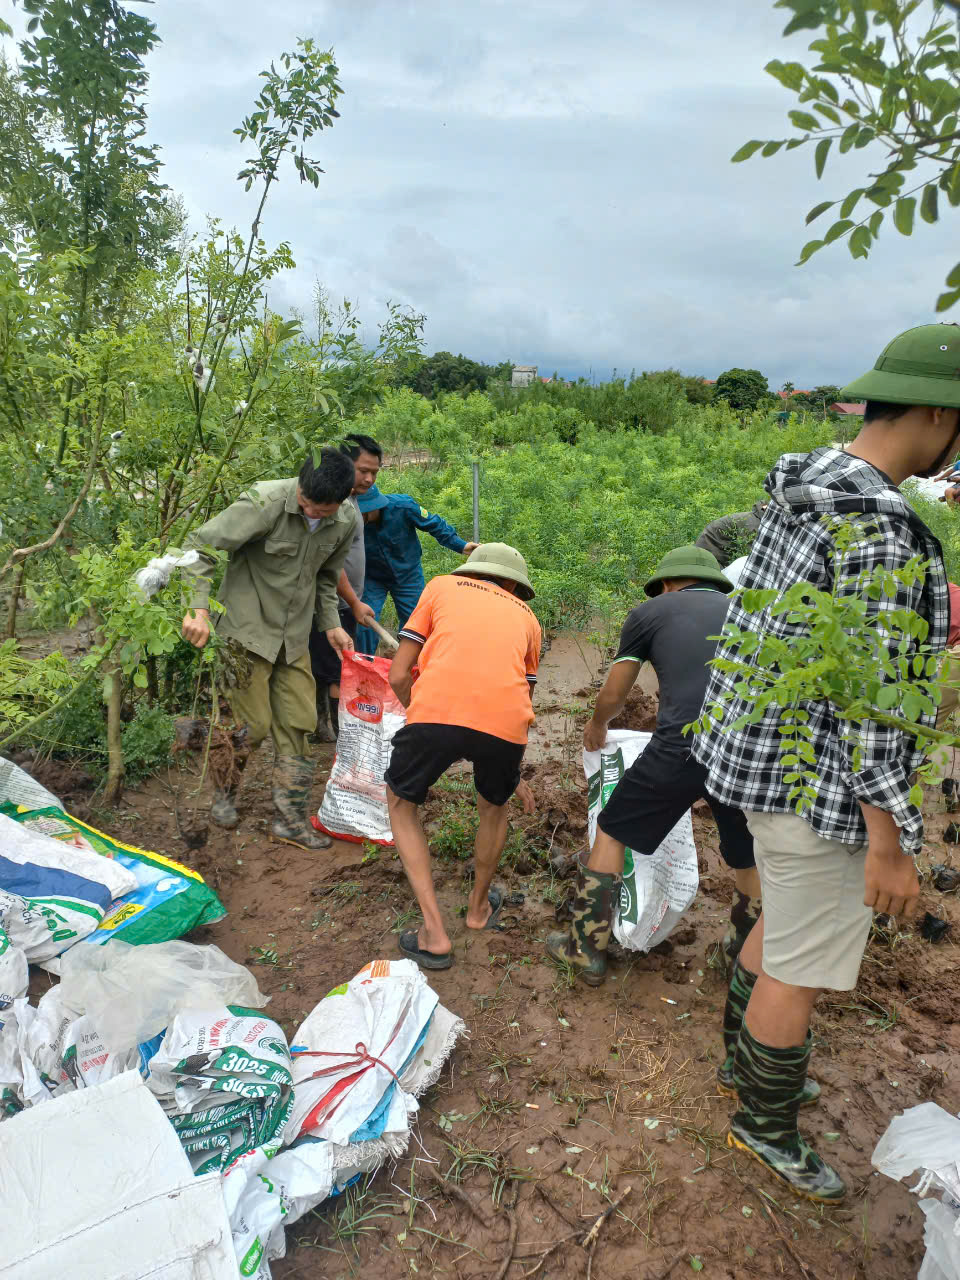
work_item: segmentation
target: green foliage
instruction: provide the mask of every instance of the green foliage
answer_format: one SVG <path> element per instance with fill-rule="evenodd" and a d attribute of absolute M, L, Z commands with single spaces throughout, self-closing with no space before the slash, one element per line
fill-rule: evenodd
<path fill-rule="evenodd" d="M 811 740 L 809 704 L 827 701 L 843 724 L 845 739 L 852 744 L 853 771 L 860 769 L 863 756 L 857 731 L 868 721 L 898 728 L 909 734 L 928 759 L 918 774 L 923 781 L 935 781 L 942 766 L 942 747 L 956 745 L 955 736 L 931 728 L 920 718 L 934 714 L 941 701 L 940 673 L 942 656 L 925 643 L 929 624 L 911 609 L 875 610 L 875 602 L 896 597 L 899 585 L 912 586 L 923 580 L 926 566 L 919 556 L 913 558 L 893 572 L 880 566 L 859 575 L 853 587 L 843 568 L 846 558 L 878 536 L 868 522 L 824 516 L 822 522 L 832 533 L 832 591 L 822 591 L 803 580 L 783 590 L 744 590 L 739 598 L 747 615 L 787 615 L 798 630 L 787 639 L 762 631 L 725 625 L 713 667 L 737 677 L 736 688 L 705 708 L 703 715 L 688 729 L 704 733 L 724 714 L 724 704 L 737 697 L 750 707 L 729 726 L 734 731 L 759 722 L 771 707 L 779 711 L 779 753 L 789 797 L 799 814 L 816 798 L 817 759 Z M 919 783 L 911 790 L 911 802 L 918 806 L 923 798 Z"/>
<path fill-rule="evenodd" d="M 509 362 L 496 366 L 479 363 L 460 354 L 456 356 L 449 352 L 443 351 L 435 353 L 419 362 L 417 366 L 398 380 L 398 385 L 405 385 L 427 398 L 435 398 L 441 393 L 455 393 L 463 395 L 486 389 L 489 382 L 495 379 L 509 380 L 513 368 Z"/>
<path fill-rule="evenodd" d="M 477 393 L 464 400 L 448 400 L 433 408 L 407 390 L 386 394 L 383 404 L 353 425 L 376 437 L 399 459 L 427 449 L 437 461 L 383 469 L 378 482 L 386 492 L 406 492 L 468 534 L 472 521 L 471 459 L 480 458 L 480 536 L 503 540 L 519 548 L 528 559 L 537 595 L 532 606 L 544 626 L 591 626 L 598 618 L 620 618 L 641 596 L 640 584 L 670 547 L 694 541 L 710 520 L 754 505 L 773 460 L 785 451 L 804 451 L 829 441 L 830 426 L 793 419 L 781 430 L 763 413 L 747 418 L 746 430 L 724 402 L 691 410 L 680 429 L 665 435 L 603 431 L 576 415 L 577 447 L 566 444 L 572 411 L 536 403 L 514 414 L 497 409 L 495 402 Z M 449 572 L 455 565 L 451 554 L 427 537 L 422 542 L 426 575 Z M 512 433 L 516 432 L 508 449 L 496 440 Z"/>
<path fill-rule="evenodd" d="M 144 143 L 147 78 L 144 61 L 157 43 L 156 30 L 146 18 L 118 4 L 80 0 L 22 0 L 28 18 L 28 38 L 20 44 L 20 76 L 8 86 L 8 98 L 20 93 L 18 108 L 0 127 L 15 144 L 0 145 L 9 164 L 0 171 L 0 187 L 7 226 L 32 240 L 40 254 L 61 254 L 72 247 L 85 255 L 82 263 L 69 279 L 73 332 L 82 332 L 89 313 L 105 308 L 116 314 L 115 280 L 145 265 L 159 266 L 182 227 L 182 217 L 171 203 L 168 188 L 159 181 L 158 148 Z"/>
<path fill-rule="evenodd" d="M 153 775 L 168 763 L 174 734 L 174 717 L 158 706 L 153 706 L 140 702 L 137 706 L 133 719 L 122 730 L 122 746 L 126 778 L 132 781 L 137 781 Z"/>
<path fill-rule="evenodd" d="M 813 64 L 772 60 L 766 68 L 804 107 L 787 113 L 798 134 L 787 139 L 746 142 L 732 157 L 734 162 L 813 144 L 815 176 L 820 179 L 835 143 L 837 155 L 864 151 L 860 183 L 843 196 L 818 202 L 806 216 L 808 225 L 829 211 L 834 220 L 820 238 L 809 241 L 800 252 L 801 265 L 826 245 L 844 239 L 853 258 L 867 258 L 888 214 L 900 235 L 911 236 L 918 215 L 927 224 L 939 221 L 943 198 L 951 208 L 960 204 L 960 48 L 956 21 L 934 0 L 776 0 L 775 6 L 792 12 L 784 35 L 807 29 L 818 33 L 809 46 Z M 960 297 L 960 263 L 949 273 L 936 310 L 948 310 Z M 880 168 L 875 162 L 878 150 L 885 157 Z"/>
<path fill-rule="evenodd" d="M 756 409 L 768 391 L 767 379 L 758 370 L 752 369 L 733 368 L 722 373 L 715 382 L 715 398 L 726 401 L 734 410 L 751 412 Z"/>

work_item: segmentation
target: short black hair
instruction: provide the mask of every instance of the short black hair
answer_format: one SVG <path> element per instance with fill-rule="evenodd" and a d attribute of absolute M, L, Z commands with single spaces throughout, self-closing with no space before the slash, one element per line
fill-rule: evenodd
<path fill-rule="evenodd" d="M 311 502 L 322 504 L 341 503 L 351 494 L 355 481 L 355 472 L 351 460 L 337 449 L 325 447 L 320 450 L 318 465 L 311 454 L 307 456 L 299 473 L 298 482 L 303 497 Z"/>
<path fill-rule="evenodd" d="M 355 461 L 361 452 L 365 452 L 377 457 L 382 464 L 383 456 L 383 450 L 379 443 L 370 436 L 359 433 L 350 433 L 344 438 L 344 442 L 341 446 L 341 451 Z"/>
<path fill-rule="evenodd" d="M 866 400 L 864 414 L 864 424 L 874 421 L 894 421 L 908 412 L 912 406 L 905 404 L 898 404 L 887 402 L 871 400 Z"/>

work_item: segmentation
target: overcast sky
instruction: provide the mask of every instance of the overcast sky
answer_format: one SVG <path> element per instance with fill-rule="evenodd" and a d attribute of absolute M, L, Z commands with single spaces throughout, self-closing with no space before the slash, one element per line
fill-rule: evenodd
<path fill-rule="evenodd" d="M 298 266 L 271 293 L 275 306 L 308 308 L 315 280 L 356 301 L 369 324 L 380 318 L 387 298 L 409 304 L 428 315 L 427 350 L 447 349 L 489 362 L 511 359 L 570 376 L 673 367 L 711 377 L 734 365 L 760 368 L 774 384 L 843 383 L 864 370 L 896 331 L 932 320 L 934 298 L 957 255 L 948 228 L 920 225 L 909 241 L 887 230 L 868 262 L 854 263 L 843 244 L 824 250 L 802 269 L 793 265 L 806 238 L 804 215 L 813 204 L 861 185 L 863 152 L 830 162 L 823 182 L 816 182 L 808 149 L 732 166 L 728 157 L 746 138 L 785 136 L 792 97 L 762 70 L 769 58 L 803 57 L 806 38 L 780 36 L 787 15 L 768 0 L 688 0 L 671 4 L 640 0 L 409 0 L 160 0 L 148 12 L 164 41 L 151 60 L 151 139 L 162 145 L 166 179 L 182 196 L 197 228 L 208 213 L 247 228 L 255 202 L 234 179 L 246 152 L 231 132 L 252 105 L 261 67 L 304 34 L 336 50 L 344 91 L 339 122 L 314 147 L 326 172 L 318 192 L 288 174 L 271 199 L 262 230 L 268 241 L 289 240 Z"/>

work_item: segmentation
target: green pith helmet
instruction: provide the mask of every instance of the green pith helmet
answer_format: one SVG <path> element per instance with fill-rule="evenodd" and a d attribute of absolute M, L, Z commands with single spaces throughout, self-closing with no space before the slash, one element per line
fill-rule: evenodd
<path fill-rule="evenodd" d="M 453 571 L 456 574 L 470 576 L 474 574 L 508 579 L 520 585 L 516 594 L 520 599 L 529 600 L 534 598 L 535 593 L 529 581 L 525 559 L 519 551 L 505 543 L 485 543 L 477 546 L 463 566 Z"/>
<path fill-rule="evenodd" d="M 938 407 L 960 407 L 960 326 L 953 324 L 928 324 L 909 329 L 892 340 L 884 349 L 872 369 L 845 387 L 839 395 L 842 402 L 869 400 L 899 404 Z"/>
<path fill-rule="evenodd" d="M 660 561 L 654 573 L 646 583 L 644 588 L 647 595 L 652 597 L 660 594 L 663 589 L 663 580 L 689 578 L 713 583 L 726 593 L 733 591 L 733 585 L 724 575 L 715 556 L 708 550 L 691 544 L 672 549 Z"/>

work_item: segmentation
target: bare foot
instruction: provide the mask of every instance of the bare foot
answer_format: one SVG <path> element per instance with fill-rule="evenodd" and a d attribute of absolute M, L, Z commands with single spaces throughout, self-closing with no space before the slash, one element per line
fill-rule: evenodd
<path fill-rule="evenodd" d="M 465 919 L 467 927 L 472 929 L 481 930 L 485 928 L 493 912 L 488 895 L 485 894 L 479 907 L 474 904 L 474 900 L 472 894 L 468 902 L 468 906 Z"/>
<path fill-rule="evenodd" d="M 453 948 L 449 938 L 445 932 L 429 933 L 425 926 L 421 926 L 417 936 L 418 945 L 421 950 L 443 956 Z"/>

